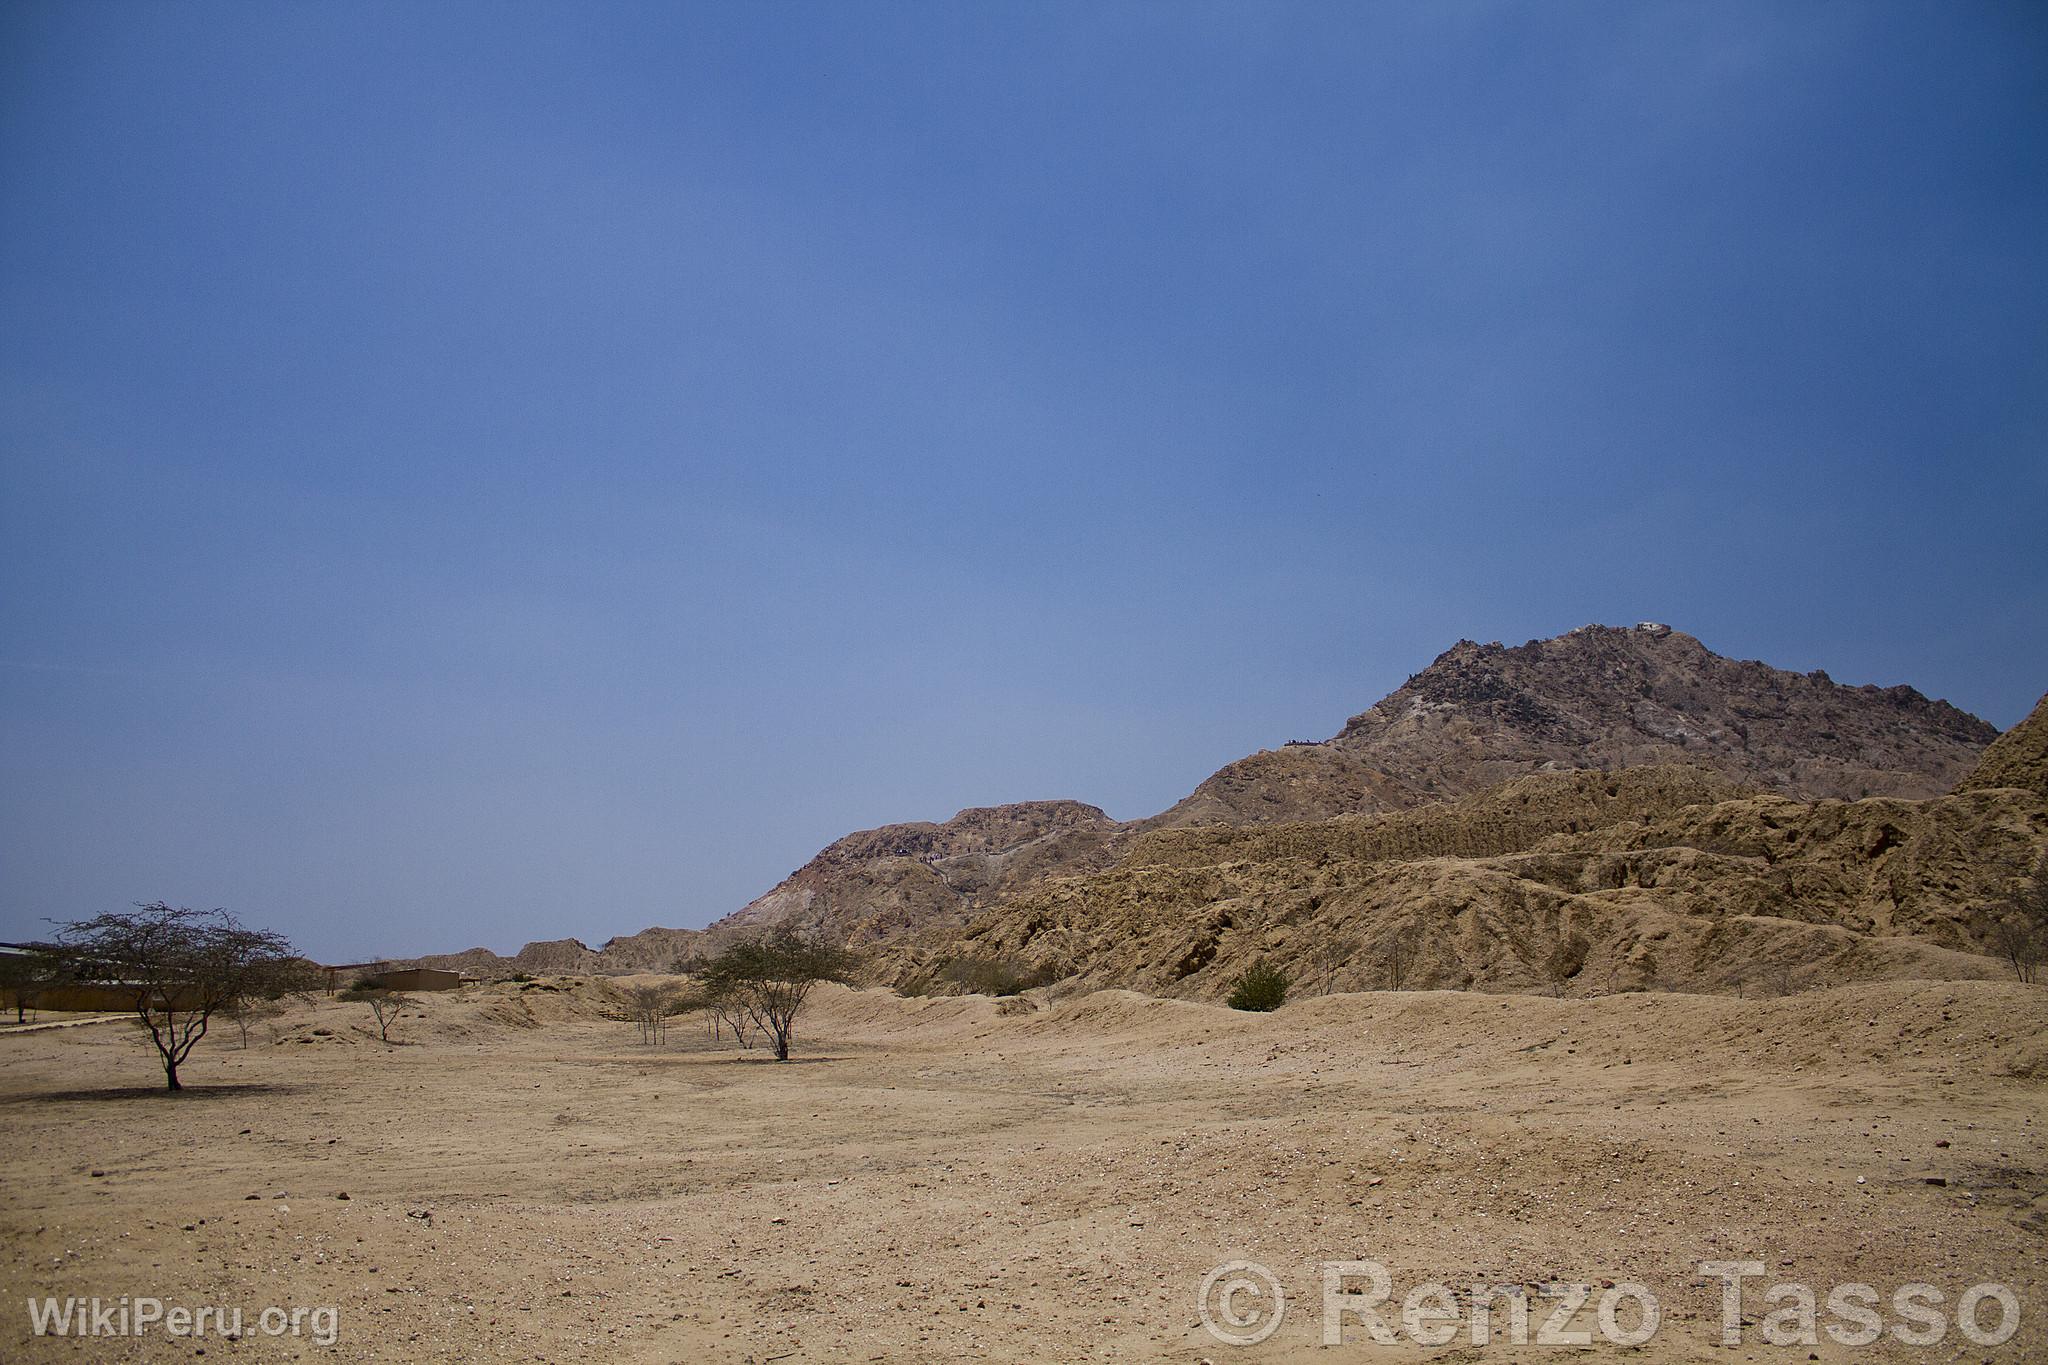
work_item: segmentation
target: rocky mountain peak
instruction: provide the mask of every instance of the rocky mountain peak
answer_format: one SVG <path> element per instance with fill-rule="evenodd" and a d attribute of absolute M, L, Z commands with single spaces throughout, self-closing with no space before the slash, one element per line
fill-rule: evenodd
<path fill-rule="evenodd" d="M 1692 635 L 1656 621 L 1623 627 L 1596 624 L 1517 646 L 1461 640 L 1378 704 L 1354 717 L 1328 742 L 1257 754 L 1219 771 L 1158 824 L 1255 823 L 1387 810 L 1462 796 L 1530 772 L 1686 762 L 1743 785 L 1798 797 L 1931 796 L 1945 791 L 1970 768 L 1997 732 L 1983 721 L 1909 687 L 1843 686 L 1821 671 L 1802 674 L 1719 656 Z"/>

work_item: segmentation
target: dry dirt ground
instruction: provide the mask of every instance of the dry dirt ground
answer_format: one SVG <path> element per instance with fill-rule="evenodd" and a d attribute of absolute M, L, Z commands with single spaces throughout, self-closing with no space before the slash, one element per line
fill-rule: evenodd
<path fill-rule="evenodd" d="M 1508 1290 L 1494 1290 L 1491 1344 L 1471 1344 L 1469 1305 L 1451 1346 L 1377 1345 L 1354 1323 L 1336 1348 L 1322 1346 L 1322 1261 L 1379 1261 L 1398 1300 L 1417 1284 L 1516 1286 L 1548 1318 L 1547 1282 L 1641 1282 L 1659 1298 L 1663 1323 L 1645 1346 L 1615 1348 L 1582 1310 L 1594 1354 L 1644 1360 L 2048 1360 L 2048 989 L 1979 982 L 1862 985 L 1768 1001 L 1634 994 L 1584 1001 L 1426 992 L 1326 996 L 1265 1016 L 1104 991 L 1013 1014 L 984 999 L 918 1000 L 834 988 L 817 996 L 791 1065 L 713 1043 L 699 1020 L 680 1021 L 660 1047 L 601 1014 L 603 986 L 547 981 L 430 997 L 379 1047 L 363 1007 L 324 1000 L 256 1030 L 246 1051 L 216 1034 L 188 1066 L 186 1094 L 159 1094 L 147 1047 L 126 1023 L 0 1037 L 0 1359 L 13 1360 L 755 1361 L 1160 1361 L 1532 1360 L 1574 1352 L 1511 1342 Z M 1912 1281 L 1940 1288 L 1951 1324 L 1958 1294 L 1986 1280 L 2004 1283 L 2023 1305 L 2015 1338 L 1981 1347 L 1950 1326 L 1940 1346 L 1843 1347 L 1826 1336 L 1830 1286 L 1872 1284 L 1885 1325 L 1906 1325 L 1889 1296 Z M 244 1309 L 241 1339 L 34 1337 L 26 1299 L 125 1295 Z M 1292 1296 L 1278 1332 L 1257 1346 L 1224 1345 L 1201 1326 L 1196 1291 L 1210 1267 L 1236 1258 L 1263 1263 Z M 1778 1278 L 1814 1286 L 1821 1300 L 1816 1344 L 1779 1347 L 1762 1340 L 1762 1288 Z M 1768 1277 L 1748 1281 L 1742 1344 L 1720 1346 L 1720 1290 L 1697 1274 L 1707 1260 L 1762 1261 Z M 337 1309 L 335 1344 L 259 1330 L 265 1306 Z"/>

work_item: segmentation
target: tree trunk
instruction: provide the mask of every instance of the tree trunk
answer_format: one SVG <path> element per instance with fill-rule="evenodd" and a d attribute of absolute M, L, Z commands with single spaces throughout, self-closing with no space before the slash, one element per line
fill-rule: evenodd
<path fill-rule="evenodd" d="M 177 1073 L 177 1067 L 174 1062 L 166 1061 L 165 1066 L 167 1081 L 167 1090 L 172 1091 L 178 1091 L 183 1089 Z"/>

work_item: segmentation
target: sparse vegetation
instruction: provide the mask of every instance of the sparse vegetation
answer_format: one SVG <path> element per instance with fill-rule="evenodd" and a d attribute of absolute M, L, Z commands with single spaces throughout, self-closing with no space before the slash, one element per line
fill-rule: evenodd
<path fill-rule="evenodd" d="M 1031 965 L 1011 957 L 963 958 L 955 960 L 943 970 L 940 977 L 968 993 L 1003 997 L 1017 995 L 1027 990 L 1047 985 L 1059 979 L 1059 972 L 1047 964 Z"/>
<path fill-rule="evenodd" d="M 205 1034 L 213 1016 L 240 1000 L 277 998 L 287 993 L 314 989 L 316 972 L 280 934 L 246 928 L 224 910 L 201 911 L 157 902 L 72 923 L 58 935 L 58 950 L 74 978 L 123 990 L 156 1049 L 165 1073 L 167 1091 L 181 1090 L 178 1068 Z"/>
<path fill-rule="evenodd" d="M 667 1019 L 684 1011 L 687 1003 L 682 992 L 670 985 L 640 985 L 626 989 L 629 1018 L 637 1025 L 643 1043 L 659 1044 L 665 1037 Z"/>
<path fill-rule="evenodd" d="M 1282 969 L 1262 961 L 1251 966 L 1235 980 L 1227 1001 L 1231 1008 L 1248 1011 L 1266 1012 L 1278 1009 L 1286 1000 L 1291 980 Z"/>
<path fill-rule="evenodd" d="M 1402 990 L 1407 970 L 1407 950 L 1399 937 L 1389 940 L 1382 953 L 1382 962 L 1387 990 Z"/>

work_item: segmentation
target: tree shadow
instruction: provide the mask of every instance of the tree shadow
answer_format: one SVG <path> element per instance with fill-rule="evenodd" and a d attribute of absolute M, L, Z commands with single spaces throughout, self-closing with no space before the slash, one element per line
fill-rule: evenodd
<path fill-rule="evenodd" d="M 177 1101 L 185 1099 L 206 1100 L 296 1094 L 309 1089 L 304 1084 L 257 1082 L 242 1084 L 189 1084 L 174 1092 L 163 1086 L 130 1086 L 21 1093 L 0 1096 L 0 1106 L 58 1102 L 91 1102 L 154 1099 Z"/>

